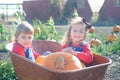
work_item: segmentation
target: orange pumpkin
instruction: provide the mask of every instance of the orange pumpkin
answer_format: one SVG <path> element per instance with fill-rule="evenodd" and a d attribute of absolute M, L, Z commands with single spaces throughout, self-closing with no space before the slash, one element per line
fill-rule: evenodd
<path fill-rule="evenodd" d="M 97 45 L 95 46 L 102 44 L 102 43 L 99 39 L 93 38 L 90 42 L 91 47 L 92 46 Z"/>
<path fill-rule="evenodd" d="M 117 25 L 113 27 L 113 31 L 115 32 L 119 32 L 120 30 L 120 26 L 118 25 Z"/>
<path fill-rule="evenodd" d="M 111 42 L 115 40 L 116 40 L 117 36 L 115 33 L 113 33 L 108 36 L 108 41 Z"/>
<path fill-rule="evenodd" d="M 51 54 L 50 54 L 46 56 L 43 60 L 41 64 L 46 67 L 51 68 L 49 69 L 60 70 L 64 70 L 62 71 L 67 70 L 72 70 L 81 69 L 85 67 L 84 63 L 80 62 L 80 60 L 75 56 L 68 53 L 60 52 L 56 52 Z"/>
<path fill-rule="evenodd" d="M 41 56 L 38 57 L 35 62 L 39 64 L 41 64 L 41 63 L 46 56 L 41 55 Z"/>
<path fill-rule="evenodd" d="M 95 32 L 95 27 L 92 26 L 89 30 L 89 33 L 91 33 Z"/>

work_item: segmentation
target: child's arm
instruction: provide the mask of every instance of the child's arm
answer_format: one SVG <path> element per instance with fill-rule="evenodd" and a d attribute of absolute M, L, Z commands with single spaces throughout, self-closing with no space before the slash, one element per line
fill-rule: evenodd
<path fill-rule="evenodd" d="M 89 44 L 85 44 L 82 48 L 83 52 L 76 52 L 76 55 L 80 60 L 85 61 L 83 62 L 90 64 L 88 63 L 92 62 L 93 59 L 93 55 Z"/>
<path fill-rule="evenodd" d="M 87 43 L 83 46 L 82 47 L 83 52 L 82 50 L 82 52 L 74 51 L 71 47 L 67 47 L 67 45 L 64 45 L 62 48 L 63 53 L 64 52 L 68 52 L 73 55 L 74 55 L 80 59 L 82 61 L 88 64 L 91 62 L 92 62 L 93 58 L 93 55 L 89 44 Z"/>
<path fill-rule="evenodd" d="M 35 59 L 39 57 L 40 55 L 40 54 L 35 52 L 34 48 L 32 46 L 32 49 Z"/>

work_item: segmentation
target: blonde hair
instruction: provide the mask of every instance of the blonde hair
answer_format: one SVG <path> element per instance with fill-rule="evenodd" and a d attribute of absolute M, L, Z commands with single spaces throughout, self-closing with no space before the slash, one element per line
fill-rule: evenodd
<path fill-rule="evenodd" d="M 63 40 L 62 38 L 61 43 L 62 45 L 67 44 L 68 46 L 69 42 L 71 42 L 70 32 L 74 24 L 78 24 L 85 25 L 85 32 L 86 30 L 86 33 L 89 28 L 88 27 L 91 26 L 82 20 L 84 19 L 80 17 L 76 17 L 72 19 L 70 25 L 68 29 L 63 37 Z M 86 37 L 86 34 L 85 35 Z M 88 25 L 89 25 L 89 26 L 88 26 Z"/>
<path fill-rule="evenodd" d="M 27 33 L 35 35 L 34 34 L 34 30 L 32 26 L 32 24 L 31 26 L 28 22 L 24 21 L 25 22 L 22 22 L 19 24 L 18 25 L 16 28 L 15 37 L 15 41 L 17 39 L 20 33 L 25 33 L 26 34 Z"/>

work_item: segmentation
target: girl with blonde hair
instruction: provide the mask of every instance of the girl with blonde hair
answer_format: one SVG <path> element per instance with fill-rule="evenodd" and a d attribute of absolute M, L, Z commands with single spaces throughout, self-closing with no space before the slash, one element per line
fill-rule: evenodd
<path fill-rule="evenodd" d="M 64 36 L 62 40 L 62 50 L 63 52 L 67 52 L 77 57 L 78 58 L 80 58 L 78 59 L 86 64 L 87 67 L 92 61 L 93 59 L 93 56 L 89 43 L 88 44 L 85 40 L 87 32 L 88 29 L 91 28 L 91 25 L 87 23 L 85 19 L 80 17 L 75 17 L 77 18 L 72 19 L 72 21 L 69 28 Z"/>

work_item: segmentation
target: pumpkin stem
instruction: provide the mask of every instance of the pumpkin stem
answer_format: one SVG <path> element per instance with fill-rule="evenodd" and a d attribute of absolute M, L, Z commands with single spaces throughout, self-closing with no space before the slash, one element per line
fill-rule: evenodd
<path fill-rule="evenodd" d="M 63 70 L 65 66 L 66 62 L 65 63 L 65 58 L 62 56 L 61 56 L 56 60 L 55 64 L 56 68 L 60 70 Z"/>

